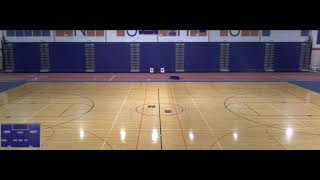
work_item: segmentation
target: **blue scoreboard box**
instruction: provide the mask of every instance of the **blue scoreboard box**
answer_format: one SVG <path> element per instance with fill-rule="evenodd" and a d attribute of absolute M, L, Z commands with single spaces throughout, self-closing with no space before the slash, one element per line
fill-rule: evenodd
<path fill-rule="evenodd" d="M 40 124 L 1 124 L 1 147 L 7 147 L 7 148 L 11 147 L 32 148 L 36 148 L 40 147 Z"/>

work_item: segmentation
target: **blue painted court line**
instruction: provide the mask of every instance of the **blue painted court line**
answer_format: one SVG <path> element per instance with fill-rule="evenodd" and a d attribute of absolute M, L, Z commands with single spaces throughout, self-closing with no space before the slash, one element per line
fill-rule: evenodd
<path fill-rule="evenodd" d="M 18 82 L 0 82 L 0 92 L 3 92 L 13 88 L 15 88 L 25 83 L 25 82 L 20 81 Z"/>
<path fill-rule="evenodd" d="M 320 93 L 320 81 L 290 81 L 288 82 L 293 84 L 304 88 L 315 92 Z"/>

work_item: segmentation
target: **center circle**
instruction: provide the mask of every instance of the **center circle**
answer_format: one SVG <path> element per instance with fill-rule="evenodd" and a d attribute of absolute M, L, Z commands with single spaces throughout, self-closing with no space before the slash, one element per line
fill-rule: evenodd
<path fill-rule="evenodd" d="M 184 109 L 179 105 L 178 104 L 168 103 L 161 103 L 160 106 L 160 115 L 164 115 L 166 116 L 170 115 L 174 115 L 182 113 Z M 136 107 L 136 112 L 138 112 L 140 114 L 150 116 L 159 116 L 159 104 L 155 103 L 153 104 L 143 104 Z"/>

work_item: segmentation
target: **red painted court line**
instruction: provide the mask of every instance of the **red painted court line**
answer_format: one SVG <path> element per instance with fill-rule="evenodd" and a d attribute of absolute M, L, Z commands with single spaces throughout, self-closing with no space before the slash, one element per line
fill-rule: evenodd
<path fill-rule="evenodd" d="M 211 145 L 209 149 L 212 150 L 213 147 L 219 142 L 220 142 L 220 140 L 229 135 L 233 133 L 233 132 L 233 131 L 226 134 L 221 137 L 215 142 Z"/>
<path fill-rule="evenodd" d="M 172 99 L 174 102 L 174 106 L 176 113 L 177 119 L 179 123 L 180 128 L 182 136 L 186 150 L 187 150 L 187 145 L 185 139 L 184 134 L 182 130 L 181 120 L 180 120 L 176 106 L 176 105 L 173 95 L 170 84 L 169 83 L 169 87 Z"/>
<path fill-rule="evenodd" d="M 53 128 L 50 128 L 52 131 L 51 135 L 41 144 L 41 146 L 45 145 L 53 136 L 55 133 L 55 132 Z"/>
<path fill-rule="evenodd" d="M 219 138 L 218 139 L 218 140 L 211 145 L 209 149 L 210 150 L 212 150 L 213 147 L 225 137 L 233 133 L 235 131 L 231 131 L 231 132 L 225 134 Z M 247 129 L 261 126 L 263 125 L 254 125 L 252 126 L 247 127 Z"/>
<path fill-rule="evenodd" d="M 93 133 L 89 131 L 84 130 L 84 132 L 85 132 L 92 135 L 101 140 L 104 141 L 104 139 L 100 137 L 94 133 Z M 105 141 L 107 145 L 108 145 L 111 150 L 113 150 L 113 149 L 111 145 L 112 144 L 109 144 L 107 140 Z"/>
<path fill-rule="evenodd" d="M 270 137 L 279 145 L 285 150 L 287 150 L 283 144 L 279 142 L 276 138 L 269 133 L 268 128 L 265 129 L 266 134 Z"/>
<path fill-rule="evenodd" d="M 148 87 L 148 83 L 146 83 L 146 86 L 144 98 L 144 102 L 142 107 L 142 111 L 140 121 L 138 134 L 136 146 L 136 151 L 138 149 L 139 141 L 140 134 L 142 122 L 143 120 L 144 106 L 145 106 L 147 91 Z"/>

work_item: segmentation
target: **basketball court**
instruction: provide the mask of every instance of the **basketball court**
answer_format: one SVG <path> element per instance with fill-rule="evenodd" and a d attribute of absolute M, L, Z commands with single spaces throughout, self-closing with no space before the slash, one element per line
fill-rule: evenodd
<path fill-rule="evenodd" d="M 320 50 L 320 31 L 316 30 L 0 30 L 1 43 L 0 74 L 0 108 L 1 150 L 277 150 L 320 149 Z"/>
<path fill-rule="evenodd" d="M 273 80 L 258 80 L 257 75 L 255 80 L 249 80 L 234 73 L 235 80 L 230 76 L 229 81 L 216 79 L 216 81 L 209 82 L 201 81 L 201 76 L 193 80 L 169 81 L 165 79 L 167 75 L 141 75 L 124 81 L 125 74 L 100 74 L 88 76 L 84 74 L 74 75 L 73 80 L 69 79 L 63 81 L 55 74 L 30 74 L 31 80 L 19 84 L 14 88 L 1 92 L 0 97 L 1 108 L 0 113 L 0 123 L 5 124 L 11 123 L 18 124 L 41 124 L 41 148 L 17 148 L 21 149 L 64 150 L 76 149 L 97 150 L 211 150 L 248 149 L 274 149 L 278 150 L 295 149 L 320 149 L 320 143 L 320 96 L 317 92 L 304 88 L 295 81 L 286 80 L 279 74 L 273 75 Z M 291 73 L 286 75 L 287 78 L 293 78 L 308 79 L 308 72 L 303 75 Z M 7 74 L 4 78 L 18 79 L 27 75 L 18 74 Z M 312 82 L 304 79 L 305 83 Z M 182 77 L 188 77 L 185 73 Z M 265 76 L 272 76 L 259 74 Z"/>

